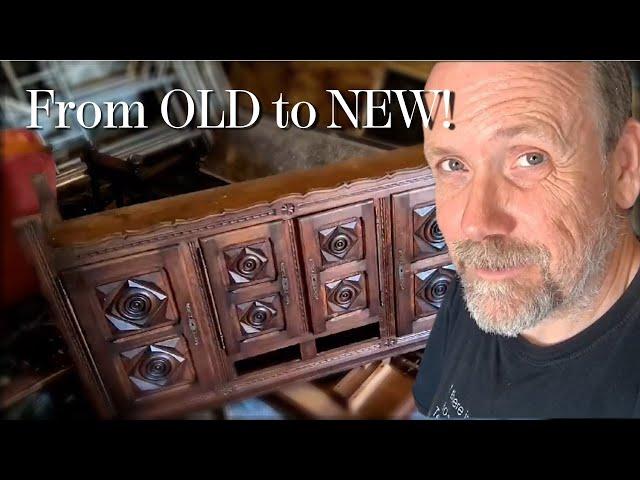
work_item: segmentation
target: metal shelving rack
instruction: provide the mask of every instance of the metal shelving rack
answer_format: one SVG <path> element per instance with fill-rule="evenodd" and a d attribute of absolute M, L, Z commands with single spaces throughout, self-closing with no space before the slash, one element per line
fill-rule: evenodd
<path fill-rule="evenodd" d="M 4 126 L 12 128 L 26 127 L 30 122 L 30 107 L 27 89 L 46 88 L 55 90 L 57 100 L 76 102 L 92 101 L 100 105 L 106 101 L 137 101 L 144 94 L 153 93 L 159 102 L 166 93 L 175 88 L 183 89 L 196 99 L 198 89 L 215 90 L 209 98 L 208 111 L 212 121 L 218 121 L 221 113 L 227 106 L 223 92 L 230 87 L 220 62 L 198 61 L 49 61 L 27 62 L 30 72 L 21 76 L 16 70 L 17 62 L 2 61 L 1 65 L 9 87 L 2 99 Z M 78 156 L 73 156 L 76 150 L 88 144 L 108 154 L 124 158 L 130 155 L 146 155 L 194 137 L 202 137 L 208 146 L 212 146 L 214 141 L 212 132 L 208 130 L 185 129 L 175 130 L 163 124 L 155 125 L 143 130 L 117 130 L 118 138 L 95 135 L 96 130 L 87 130 L 77 123 L 75 116 L 68 116 L 69 130 L 54 129 L 59 112 L 53 107 L 49 116 L 39 116 L 43 129 L 37 131 L 45 144 L 52 149 L 56 162 L 59 186 L 75 181 L 85 176 L 86 167 Z M 170 113 L 183 122 L 187 116 L 180 102 L 173 98 L 170 104 Z M 201 105 L 195 101 L 197 114 L 201 115 Z M 93 71 L 93 78 L 85 73 Z"/>

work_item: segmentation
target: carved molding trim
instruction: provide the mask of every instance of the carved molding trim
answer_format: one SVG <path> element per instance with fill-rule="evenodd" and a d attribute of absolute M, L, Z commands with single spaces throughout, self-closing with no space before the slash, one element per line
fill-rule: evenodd
<path fill-rule="evenodd" d="M 295 235 L 293 222 L 289 220 L 285 222 L 289 236 L 289 240 L 295 273 L 295 278 L 298 296 L 297 300 L 298 302 L 298 308 L 300 313 L 301 323 L 303 326 L 303 334 L 309 331 L 308 321 L 306 313 L 303 285 L 302 282 L 303 282 L 299 260 L 301 257 L 296 246 L 296 235 Z"/>
<path fill-rule="evenodd" d="M 206 269 L 206 265 L 201 251 L 195 242 L 189 242 L 188 246 L 195 270 L 198 285 L 201 297 L 204 301 L 204 305 L 208 318 L 213 322 L 216 335 L 219 345 L 222 350 L 226 348 L 223 335 L 219 323 L 217 310 L 215 306 L 215 302 L 207 274 Z M 218 358 L 223 358 L 219 354 Z"/>
<path fill-rule="evenodd" d="M 427 167 L 414 168 L 398 170 L 381 177 L 360 179 L 344 183 L 335 187 L 326 189 L 313 189 L 303 194 L 299 193 L 288 194 L 271 202 L 260 203 L 235 210 L 225 210 L 221 212 L 194 219 L 179 219 L 168 222 L 162 222 L 151 227 L 139 230 L 127 230 L 123 232 L 117 232 L 95 241 L 73 243 L 59 248 L 71 250 L 85 248 L 91 249 L 90 251 L 74 253 L 77 259 L 89 258 L 117 251 L 124 248 L 132 248 L 152 242 L 162 241 L 167 239 L 186 236 L 204 231 L 272 216 L 289 216 L 302 207 L 308 207 L 326 202 L 326 198 L 305 201 L 308 197 L 346 190 L 343 194 L 334 195 L 331 199 L 339 199 L 352 195 L 353 191 L 369 183 L 376 183 L 382 180 L 391 180 L 395 177 L 406 175 L 414 171 L 418 173 Z M 237 217 L 211 224 L 184 230 L 181 228 L 190 225 L 202 223 L 217 217 L 238 215 L 243 212 L 261 208 L 269 208 L 265 212 Z M 433 181 L 432 175 L 428 173 L 384 185 L 384 188 L 395 188 L 429 180 Z M 124 244 L 95 250 L 91 248 L 116 240 L 122 240 Z M 376 186 L 362 189 L 356 193 L 363 194 L 378 191 L 382 186 Z M 128 242 L 129 237 L 146 236 L 150 237 Z M 167 229 L 178 230 L 160 235 L 159 232 Z"/>
<path fill-rule="evenodd" d="M 227 220 L 209 225 L 203 225 L 201 227 L 158 235 L 122 245 L 79 253 L 74 256 L 77 258 L 86 258 L 95 257 L 127 248 L 137 247 L 148 243 L 161 241 L 201 232 L 248 221 L 270 216 L 276 214 L 276 210 L 270 210 L 267 212 Z M 159 225 L 148 231 L 119 233 L 105 238 L 98 243 L 104 243 L 121 238 L 125 241 L 128 236 L 149 234 L 156 230 L 160 230 L 166 228 L 177 228 L 180 224 L 175 222 L 170 225 Z M 81 244 L 70 247 L 77 248 L 94 244 Z M 187 221 L 183 224 L 194 223 L 194 221 Z M 206 219 L 197 220 L 198 223 Z M 223 213 L 214 216 L 225 215 Z"/>
<path fill-rule="evenodd" d="M 428 331 L 423 331 L 406 335 L 399 337 L 394 337 L 397 345 L 402 345 L 428 339 L 430 335 L 431 331 L 427 330 Z"/>
<path fill-rule="evenodd" d="M 379 279 L 381 291 L 381 307 L 383 307 L 383 317 L 380 323 L 380 333 L 383 338 L 396 332 L 392 325 L 393 322 L 393 299 L 390 292 L 390 285 L 392 281 L 392 276 L 388 273 L 393 271 L 389 261 L 389 252 L 392 247 L 391 238 L 387 229 L 388 222 L 390 222 L 389 215 L 389 210 L 386 198 L 382 198 L 377 201 L 375 205 L 376 225 L 379 236 L 379 243 L 377 247 L 377 252 L 379 252 Z"/>
<path fill-rule="evenodd" d="M 340 199 L 354 194 L 350 190 L 354 188 L 359 181 L 355 181 L 357 182 L 345 183 L 336 188 L 313 191 L 301 197 L 303 198 L 311 194 L 322 193 L 320 192 L 327 193 L 334 190 L 339 191 L 348 190 L 341 195 L 336 195 L 331 199 Z M 388 184 L 384 186 L 387 189 L 395 188 L 408 185 L 426 180 L 432 180 L 433 178 L 431 174 L 418 176 Z M 408 173 L 409 172 L 400 170 L 390 175 L 389 174 L 375 179 L 367 179 L 362 181 L 363 183 L 368 182 L 377 182 L 383 179 L 392 179 L 393 177 Z M 308 207 L 324 203 L 327 199 L 315 199 L 317 200 L 302 201 L 298 203 L 298 207 Z M 379 186 L 358 190 L 358 194 L 364 194 L 379 191 L 381 187 Z M 423 169 L 425 167 L 421 167 L 418 171 Z"/>
<path fill-rule="evenodd" d="M 243 380 L 241 379 L 223 387 L 226 391 L 225 395 L 244 388 L 284 376 L 288 376 L 295 373 L 316 368 L 325 364 L 341 361 L 352 357 L 356 357 L 382 350 L 392 349 L 426 340 L 431 332 L 419 332 L 419 333 L 407 335 L 400 338 L 395 337 L 377 340 L 373 343 L 356 349 L 346 351 L 325 357 L 311 362 L 288 368 L 284 371 L 276 372 Z"/>
<path fill-rule="evenodd" d="M 380 350 L 383 346 L 383 342 L 377 341 L 376 343 L 354 350 L 347 351 L 342 353 L 320 359 L 313 362 L 290 368 L 283 372 L 279 372 L 250 379 L 244 381 L 240 380 L 228 386 L 229 390 L 233 391 L 244 387 L 263 382 L 286 375 L 289 375 L 296 372 L 312 369 L 318 366 L 351 357 L 358 356 L 361 354 Z"/>
<path fill-rule="evenodd" d="M 201 250 L 195 241 L 189 241 L 188 246 L 192 261 L 193 268 L 195 269 L 197 282 L 200 294 L 207 318 L 206 322 L 209 327 L 213 329 L 213 335 L 218 348 L 210 347 L 212 358 L 221 368 L 221 375 L 224 381 L 229 381 L 233 378 L 233 374 L 228 362 L 228 357 L 223 353 L 226 349 L 224 338 L 219 321 L 218 314 L 206 269 L 206 264 Z M 215 369 L 215 363 L 213 363 L 210 368 Z"/>

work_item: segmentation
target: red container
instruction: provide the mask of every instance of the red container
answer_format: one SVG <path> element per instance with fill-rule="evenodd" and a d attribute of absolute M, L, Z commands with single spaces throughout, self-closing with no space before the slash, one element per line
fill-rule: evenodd
<path fill-rule="evenodd" d="M 0 310 L 22 301 L 39 290 L 37 279 L 33 268 L 27 259 L 18 241 L 12 222 L 19 217 L 35 214 L 39 211 L 39 203 L 31 181 L 32 176 L 39 173 L 44 174 L 51 190 L 55 195 L 56 175 L 55 160 L 34 131 L 24 130 L 0 130 L 0 190 L 2 195 L 0 207 L 2 211 L 0 218 L 2 223 L 1 256 Z"/>

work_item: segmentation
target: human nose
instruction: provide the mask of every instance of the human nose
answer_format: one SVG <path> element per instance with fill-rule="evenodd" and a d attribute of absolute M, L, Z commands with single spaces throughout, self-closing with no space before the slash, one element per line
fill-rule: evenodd
<path fill-rule="evenodd" d="M 468 196 L 462 218 L 462 231 L 469 240 L 481 241 L 490 236 L 505 236 L 511 233 L 516 225 L 515 219 L 508 211 L 508 186 L 502 184 L 495 175 L 483 174 L 475 177 L 469 186 Z"/>

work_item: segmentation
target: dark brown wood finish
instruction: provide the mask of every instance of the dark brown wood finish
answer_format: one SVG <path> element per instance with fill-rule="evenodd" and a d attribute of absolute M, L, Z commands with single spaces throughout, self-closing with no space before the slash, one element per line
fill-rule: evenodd
<path fill-rule="evenodd" d="M 33 217 L 20 223 L 26 249 L 30 252 L 85 384 L 101 417 L 173 418 L 193 410 L 267 392 L 294 381 L 307 380 L 424 346 L 444 291 L 454 272 L 446 268 L 450 261 L 435 222 L 433 180 L 418 146 L 310 170 L 284 174 L 118 209 L 63 222 Z"/>
<path fill-rule="evenodd" d="M 316 334 L 327 331 L 336 332 L 343 330 L 345 324 L 351 328 L 378 321 L 380 312 L 376 233 L 373 201 L 366 202 L 330 210 L 303 217 L 299 220 L 309 302 L 311 310 L 313 329 Z"/>
<path fill-rule="evenodd" d="M 207 277 L 217 279 L 213 283 L 213 293 L 219 314 L 226 319 L 221 325 L 226 350 L 234 360 L 256 355 L 277 349 L 289 339 L 299 337 L 308 331 L 304 310 L 299 308 L 298 297 L 298 287 L 293 260 L 298 254 L 287 233 L 287 226 L 283 220 L 258 225 L 244 229 L 207 237 L 200 240 L 206 261 Z"/>
<path fill-rule="evenodd" d="M 218 367 L 213 365 L 210 349 L 215 344 L 208 325 L 206 314 L 192 271 L 187 244 L 178 244 L 173 246 L 81 267 L 61 272 L 62 281 L 75 312 L 83 312 L 77 316 L 81 327 L 86 334 L 89 345 L 97 361 L 101 365 L 105 381 L 117 402 L 123 409 L 136 400 L 160 396 L 171 390 L 205 389 L 215 384 L 219 376 Z"/>
<path fill-rule="evenodd" d="M 448 254 L 448 250 L 436 221 L 434 192 L 432 187 L 427 187 L 392 195 L 394 224 L 394 244 L 397 310 L 397 335 L 401 336 L 431 329 L 438 309 L 441 304 L 449 284 L 454 275 Z"/>

